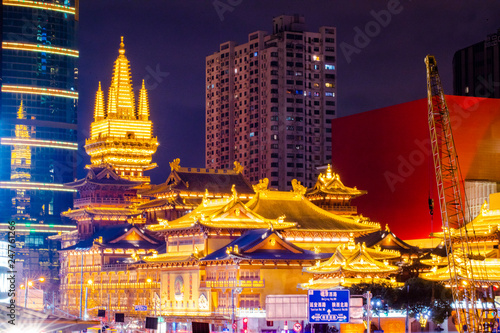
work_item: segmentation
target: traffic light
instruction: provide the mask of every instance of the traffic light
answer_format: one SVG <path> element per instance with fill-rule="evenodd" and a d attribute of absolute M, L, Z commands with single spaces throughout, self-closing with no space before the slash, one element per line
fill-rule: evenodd
<path fill-rule="evenodd" d="M 242 321 L 243 323 L 243 333 L 248 333 L 248 318 L 246 317 L 245 318 L 244 317 Z"/>

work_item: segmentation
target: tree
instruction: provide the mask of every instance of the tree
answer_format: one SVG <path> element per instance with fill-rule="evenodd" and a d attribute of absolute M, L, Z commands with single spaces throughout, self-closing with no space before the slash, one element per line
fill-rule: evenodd
<path fill-rule="evenodd" d="M 409 317 L 415 317 L 419 314 L 428 313 L 430 310 L 430 318 L 434 323 L 439 324 L 443 322 L 451 313 L 452 296 L 451 291 L 440 284 L 430 281 L 424 280 L 420 278 L 412 278 L 407 280 L 403 288 L 398 290 L 396 300 L 393 304 L 394 308 L 405 309 L 408 307 Z"/>

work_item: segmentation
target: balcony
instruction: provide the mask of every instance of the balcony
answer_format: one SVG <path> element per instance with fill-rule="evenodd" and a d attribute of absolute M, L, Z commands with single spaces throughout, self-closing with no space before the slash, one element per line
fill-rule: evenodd
<path fill-rule="evenodd" d="M 244 288 L 263 288 L 265 285 L 265 280 L 240 280 L 232 279 L 230 280 L 212 280 L 200 281 L 200 288 L 224 289 L 229 288 L 235 288 L 239 287 Z"/>
<path fill-rule="evenodd" d="M 113 205 L 126 206 L 130 204 L 130 202 L 131 201 L 120 198 L 79 198 L 81 199 L 76 199 L 74 200 L 74 204 L 75 208 L 79 208 L 83 206 L 88 206 L 92 204 L 107 205 Z"/>

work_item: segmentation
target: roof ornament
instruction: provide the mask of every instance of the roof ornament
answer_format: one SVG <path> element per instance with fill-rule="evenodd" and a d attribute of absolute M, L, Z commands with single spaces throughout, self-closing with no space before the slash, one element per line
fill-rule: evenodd
<path fill-rule="evenodd" d="M 269 229 L 272 233 L 274 230 L 274 226 L 272 222 L 268 222 L 269 228 Z"/>
<path fill-rule="evenodd" d="M 313 249 L 315 254 L 319 254 L 321 251 L 320 247 L 316 245 Z"/>
<path fill-rule="evenodd" d="M 236 200 L 238 198 L 238 194 L 235 187 L 235 184 L 233 184 L 231 188 L 232 196 L 232 200 Z"/>
<path fill-rule="evenodd" d="M 209 200 L 208 196 L 209 196 L 208 188 L 207 190 L 206 188 L 205 193 L 203 197 L 203 206 L 205 206 L 205 208 L 208 204 Z"/>
<path fill-rule="evenodd" d="M 326 177 L 327 179 L 331 179 L 332 177 L 332 171 L 331 166 L 329 163 L 326 171 Z"/>
<path fill-rule="evenodd" d="M 350 250 L 354 250 L 356 246 L 355 243 L 354 238 L 352 233 L 350 233 L 350 235 L 347 247 Z"/>
<path fill-rule="evenodd" d="M 234 166 L 233 171 L 238 174 L 243 172 L 244 168 L 238 161 L 234 161 Z"/>
<path fill-rule="evenodd" d="M 486 215 L 488 211 L 489 211 L 488 206 L 487 200 L 485 200 L 481 208 L 481 215 Z"/>
<path fill-rule="evenodd" d="M 263 192 L 268 190 L 269 180 L 268 178 L 263 178 L 265 179 L 260 179 L 258 184 L 252 186 L 255 193 L 258 193 Z"/>
<path fill-rule="evenodd" d="M 174 159 L 171 163 L 170 161 L 169 163 L 171 169 L 171 171 L 179 171 L 180 167 L 180 158 L 178 158 Z"/>
<path fill-rule="evenodd" d="M 301 195 L 305 195 L 307 188 L 302 185 L 301 182 L 296 179 L 293 179 L 291 182 L 294 194 L 295 193 Z"/>
<path fill-rule="evenodd" d="M 235 254 L 239 254 L 239 249 L 237 244 L 235 245 L 234 246 L 234 252 Z"/>
<path fill-rule="evenodd" d="M 388 224 L 386 224 L 385 227 L 385 231 L 390 232 L 390 229 Z"/>

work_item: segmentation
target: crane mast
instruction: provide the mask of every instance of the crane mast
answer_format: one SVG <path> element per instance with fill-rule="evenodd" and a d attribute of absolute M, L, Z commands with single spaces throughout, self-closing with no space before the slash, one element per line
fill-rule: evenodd
<path fill-rule="evenodd" d="M 462 192 L 457 154 L 452 132 L 450 117 L 439 75 L 435 56 L 429 55 L 425 59 L 427 74 L 428 114 L 428 120 L 437 187 L 439 204 L 441 212 L 444 241 L 448 257 L 448 265 L 450 273 L 450 284 L 457 314 L 458 324 L 461 333 L 465 331 L 476 332 L 480 330 L 480 317 L 476 308 L 476 284 L 474 280 L 473 267 L 470 258 L 471 249 L 468 240 L 467 232 L 464 227 L 465 223 Z"/>

